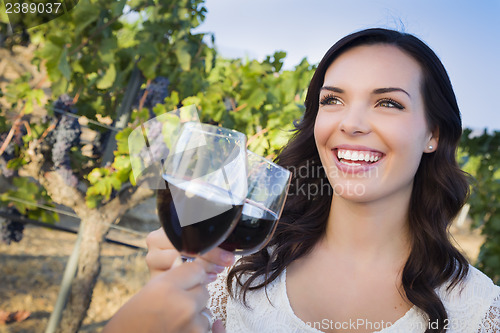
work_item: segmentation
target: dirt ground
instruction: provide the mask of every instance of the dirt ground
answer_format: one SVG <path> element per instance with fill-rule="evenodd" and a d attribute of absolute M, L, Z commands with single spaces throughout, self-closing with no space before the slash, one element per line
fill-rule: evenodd
<path fill-rule="evenodd" d="M 0 325 L 0 333 L 32 333 L 39 333 L 44 331 L 56 299 L 66 262 L 72 250 L 76 235 L 44 229 L 39 227 L 29 226 L 25 229 L 24 239 L 19 243 L 14 243 L 10 245 L 0 244 L 0 310 L 7 311 L 27 311 L 31 313 L 28 319 L 21 322 L 4 325 Z M 148 279 L 147 267 L 144 260 L 146 250 L 136 250 L 112 244 L 105 244 L 103 249 L 102 264 L 102 270 L 94 292 L 93 299 L 89 310 L 80 332 L 100 332 L 105 324 L 118 308 L 128 300 Z M 470 260 L 474 261 L 477 256 L 483 238 L 476 233 L 472 233 L 454 228 L 453 233 L 455 238 Z M 145 246 L 144 239 L 139 236 L 125 236 L 121 232 L 109 237 L 118 238 L 138 245 Z"/>
<path fill-rule="evenodd" d="M 67 260 L 72 251 L 76 235 L 46 229 L 27 225 L 22 242 L 9 244 L 0 244 L 0 311 L 30 311 L 30 317 L 24 321 L 0 326 L 0 333 L 32 333 L 44 332 L 47 323 L 57 298 L 60 284 Z M 100 332 L 105 324 L 121 305 L 125 303 L 148 279 L 147 267 L 144 258 L 146 253 L 146 249 L 138 250 L 107 243 L 103 246 L 102 268 L 88 313 L 80 332 Z M 145 247 L 144 239 L 130 239 L 139 237 L 113 237 Z"/>

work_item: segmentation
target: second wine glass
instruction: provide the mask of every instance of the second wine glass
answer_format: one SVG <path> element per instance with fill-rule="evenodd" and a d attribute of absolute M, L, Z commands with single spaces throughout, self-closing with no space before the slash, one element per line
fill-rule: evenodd
<path fill-rule="evenodd" d="M 288 190 L 291 178 L 291 172 L 288 170 L 252 152 L 247 150 L 248 172 L 248 193 L 243 208 L 241 216 L 236 226 L 232 232 L 228 237 L 219 247 L 232 252 L 238 255 L 246 255 L 254 253 L 263 248 L 270 240 L 275 230 L 286 200 Z"/>

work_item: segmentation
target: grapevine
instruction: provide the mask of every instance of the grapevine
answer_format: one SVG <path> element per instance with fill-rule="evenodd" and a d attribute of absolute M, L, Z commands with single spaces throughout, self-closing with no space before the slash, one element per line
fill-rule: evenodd
<path fill-rule="evenodd" d="M 100 245 L 111 224 L 116 223 L 127 211 L 153 194 L 152 189 L 135 186 L 121 186 L 132 180 L 130 161 L 128 157 L 128 135 L 137 124 L 130 123 L 133 101 L 142 112 L 133 112 L 132 118 L 139 114 L 145 122 L 152 117 L 151 111 L 175 89 L 182 99 L 197 93 L 208 84 L 205 80 L 210 72 L 210 65 L 215 64 L 215 51 L 203 41 L 205 34 L 195 34 L 190 31 L 203 21 L 206 13 L 202 0 L 155 2 L 141 0 L 135 1 L 81 0 L 75 8 L 59 18 L 46 23 L 28 32 L 32 43 L 28 45 L 33 56 L 29 67 L 34 73 L 22 73 L 22 79 L 10 82 L 1 108 L 0 115 L 22 111 L 26 114 L 35 113 L 30 126 L 31 133 L 23 136 L 23 145 L 15 150 L 15 159 L 8 163 L 9 167 L 16 166 L 22 176 L 13 180 L 31 178 L 41 185 L 39 190 L 26 181 L 27 189 L 22 186 L 14 186 L 11 196 L 36 203 L 37 193 L 43 191 L 56 203 L 74 211 L 82 221 L 81 238 L 66 269 L 63 284 L 71 288 L 62 288 L 47 327 L 47 332 L 66 332 L 77 332 L 86 315 L 100 268 Z M 94 167 L 100 156 L 94 155 L 89 163 L 78 163 L 85 167 L 76 169 L 77 160 L 84 160 L 89 156 L 78 149 L 85 143 L 85 153 L 102 150 L 109 154 L 114 144 L 98 146 L 98 140 L 105 142 L 106 137 L 116 136 L 116 152 L 101 162 L 101 167 Z M 84 115 L 93 122 L 84 136 L 76 119 L 77 115 Z M 153 149 L 155 155 L 164 148 L 157 133 L 159 128 L 150 128 L 153 134 L 151 144 L 155 145 L 157 139 L 159 151 Z M 143 80 L 149 83 L 137 100 L 136 95 Z M 109 124 L 118 131 L 103 133 L 101 127 L 110 128 Z M 49 113 L 51 120 L 40 116 L 44 108 Z M 136 22 L 125 17 L 129 12 L 138 18 Z M 46 213 L 29 219 L 47 219 Z M 169 104 L 167 113 L 180 104 L 178 100 L 172 108 Z M 0 133 L 9 130 L 0 125 Z M 0 40 L 5 32 L 0 26 Z M 52 106 L 46 103 L 51 100 L 56 101 Z M 2 202 L 10 199 L 0 196 Z"/>

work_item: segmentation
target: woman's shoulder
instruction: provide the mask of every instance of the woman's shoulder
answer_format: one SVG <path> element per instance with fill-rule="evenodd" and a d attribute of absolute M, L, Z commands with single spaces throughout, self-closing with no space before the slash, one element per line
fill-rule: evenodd
<path fill-rule="evenodd" d="M 437 292 L 448 314 L 448 323 L 450 327 L 450 332 L 479 332 L 478 329 L 490 315 L 492 311 L 498 310 L 498 305 L 500 301 L 500 287 L 494 284 L 492 280 L 482 272 L 470 264 L 467 276 L 452 288 L 449 282 L 438 288 Z M 497 313 L 496 321 L 500 320 Z M 456 328 L 452 331 L 451 328 Z"/>
<path fill-rule="evenodd" d="M 457 301 L 462 301 L 468 299 L 475 299 L 477 298 L 486 300 L 500 293 L 500 287 L 494 284 L 492 280 L 485 274 L 478 269 L 471 265 L 468 266 L 468 274 L 458 283 L 454 287 L 450 287 L 451 283 L 450 281 L 446 283 L 437 290 L 442 300 L 450 302 Z"/>

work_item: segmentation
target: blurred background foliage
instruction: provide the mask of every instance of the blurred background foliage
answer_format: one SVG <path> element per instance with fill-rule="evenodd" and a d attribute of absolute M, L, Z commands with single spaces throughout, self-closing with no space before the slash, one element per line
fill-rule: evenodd
<path fill-rule="evenodd" d="M 0 109 L 0 171 L 12 186 L 8 195 L 30 200 L 41 201 L 48 205 L 53 204 L 42 186 L 20 177 L 17 171 L 31 162 L 27 152 L 31 142 L 47 141 L 47 163 L 56 169 L 64 168 L 54 160 L 54 135 L 63 120 L 70 113 L 86 121 L 87 128 L 95 133 L 90 142 L 75 140 L 66 146 L 65 155 L 69 162 L 64 169 L 77 179 L 78 187 L 87 193 L 87 203 L 91 208 L 103 205 L 131 180 L 131 167 L 128 158 L 127 135 L 143 121 L 185 105 L 195 104 L 199 108 L 201 120 L 242 131 L 248 136 L 249 149 L 261 155 L 273 158 L 290 137 L 294 121 L 299 120 L 303 112 L 306 89 L 315 67 L 304 59 L 293 70 L 283 70 L 283 63 L 286 53 L 280 50 L 261 61 L 246 59 L 225 59 L 217 55 L 213 35 L 191 32 L 203 22 L 207 13 L 202 0 L 81 0 L 74 9 L 57 19 L 20 33 L 12 33 L 5 12 L 1 10 L 0 49 L 14 57 L 20 48 L 28 48 L 32 57 L 28 60 L 35 69 L 12 78 L 5 77 L 1 85 Z M 461 166 L 476 179 L 471 185 L 470 212 L 475 228 L 480 228 L 486 237 L 477 265 L 498 283 L 500 279 L 500 132 L 472 135 L 471 129 L 465 129 L 459 153 Z M 21 203 L 10 202 L 3 194 L 0 203 L 6 206 L 15 206 L 21 214 L 53 222 L 57 217 Z M 103 159 L 109 140 L 116 140 L 111 160 Z M 62 96 L 70 96 L 63 114 L 55 106 Z M 132 82 L 139 82 L 139 89 L 133 90 Z"/>
<path fill-rule="evenodd" d="M 479 134 L 475 133 L 470 129 L 465 129 L 462 135 L 459 152 L 459 160 L 464 171 L 468 172 L 472 176 L 471 187 L 471 194 L 468 201 L 470 207 L 469 214 L 473 221 L 472 228 L 481 228 L 481 232 L 485 237 L 485 241 L 481 248 L 476 265 L 494 280 L 496 284 L 500 284 L 500 132 L 496 131 L 489 134 L 486 130 Z"/>

